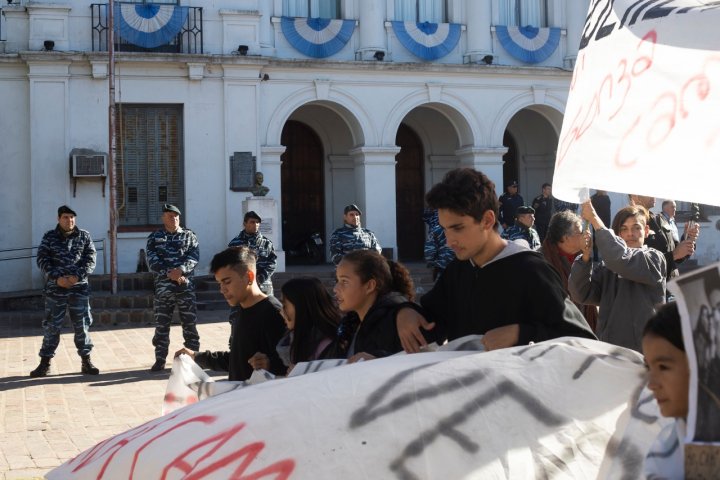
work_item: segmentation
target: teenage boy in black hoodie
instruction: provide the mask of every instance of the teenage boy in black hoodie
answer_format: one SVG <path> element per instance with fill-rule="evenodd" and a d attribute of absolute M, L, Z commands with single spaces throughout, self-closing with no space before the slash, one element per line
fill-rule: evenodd
<path fill-rule="evenodd" d="M 398 315 L 398 332 L 406 352 L 416 352 L 426 343 L 420 329 L 432 330 L 438 343 L 472 334 L 483 334 L 482 342 L 487 351 L 565 336 L 596 338 L 581 313 L 569 299 L 556 272 L 540 254 L 513 242 L 503 240 L 498 232 L 498 202 L 493 183 L 481 172 L 468 168 L 463 168 L 448 172 L 441 183 L 434 186 L 426 196 L 429 207 L 438 209 L 440 223 L 457 258 L 449 264 L 445 272 L 431 290 L 421 298 L 421 304 L 429 316 L 428 321 L 410 308 L 402 309 Z"/>

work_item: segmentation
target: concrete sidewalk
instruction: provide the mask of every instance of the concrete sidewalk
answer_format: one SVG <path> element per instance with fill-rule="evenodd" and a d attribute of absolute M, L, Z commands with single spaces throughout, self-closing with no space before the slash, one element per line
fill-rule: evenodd
<path fill-rule="evenodd" d="M 155 360 L 151 340 L 154 330 L 152 326 L 91 328 L 91 337 L 95 345 L 92 355 L 93 362 L 102 372 L 97 376 L 80 375 L 80 357 L 74 347 L 72 329 L 65 329 L 48 377 L 32 379 L 28 373 L 37 366 L 42 334 L 40 326 L 13 326 L 4 324 L 0 318 L 0 456 L 0 480 L 11 479 L 42 478 L 45 473 L 106 438 L 139 425 L 160 415 L 169 371 L 151 374 L 148 370 Z M 228 346 L 229 327 L 227 311 L 198 311 L 198 319 L 202 350 L 226 350 Z M 170 352 L 182 348 L 182 334 L 180 325 L 172 325 Z"/>

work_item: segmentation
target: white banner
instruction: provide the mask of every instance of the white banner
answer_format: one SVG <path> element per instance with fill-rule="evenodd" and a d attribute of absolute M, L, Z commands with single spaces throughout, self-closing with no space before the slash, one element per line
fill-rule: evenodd
<path fill-rule="evenodd" d="M 645 386 L 645 371 L 640 353 L 592 340 L 565 338 L 532 345 L 482 353 L 445 351 L 395 356 L 343 366 L 290 378 L 273 380 L 213 396 L 101 442 L 46 475 L 49 479 L 184 478 L 323 479 L 426 479 L 641 478 L 645 455 L 661 426 L 656 404 Z"/>
<path fill-rule="evenodd" d="M 553 194 L 563 200 L 580 203 L 582 189 L 591 188 L 716 205 L 720 205 L 720 190 L 716 187 L 720 172 L 720 50 L 720 1 L 700 0 L 592 0 L 581 40 L 558 146 L 553 184 Z"/>

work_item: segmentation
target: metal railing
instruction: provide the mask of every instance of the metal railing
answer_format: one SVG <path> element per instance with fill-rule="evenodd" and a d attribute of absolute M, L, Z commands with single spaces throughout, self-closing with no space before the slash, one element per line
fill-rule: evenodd
<path fill-rule="evenodd" d="M 169 43 L 158 47 L 146 48 L 129 43 L 115 34 L 115 52 L 149 52 L 203 54 L 203 7 L 188 7 L 188 17 L 182 29 Z M 95 3 L 90 5 L 92 13 L 91 17 L 92 51 L 108 51 L 107 3 Z"/>
<path fill-rule="evenodd" d="M 4 249 L 0 249 L 0 262 L 15 260 L 37 258 L 37 250 L 38 246 L 32 246 L 30 247 Z M 93 240 L 97 252 L 102 252 L 103 274 L 107 274 L 106 244 L 106 239 Z M 28 254 L 5 257 L 4 254 L 15 252 L 26 252 L 29 251 L 31 252 Z"/>

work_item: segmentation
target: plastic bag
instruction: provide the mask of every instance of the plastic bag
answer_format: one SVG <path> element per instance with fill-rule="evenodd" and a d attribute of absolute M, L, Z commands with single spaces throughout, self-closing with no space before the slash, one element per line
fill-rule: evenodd
<path fill-rule="evenodd" d="M 199 399 L 198 393 L 199 389 L 198 386 L 204 383 L 213 382 L 212 378 L 206 373 L 186 354 L 182 354 L 174 359 L 163 402 L 162 413 L 164 415 L 177 409 L 197 402 Z"/>

